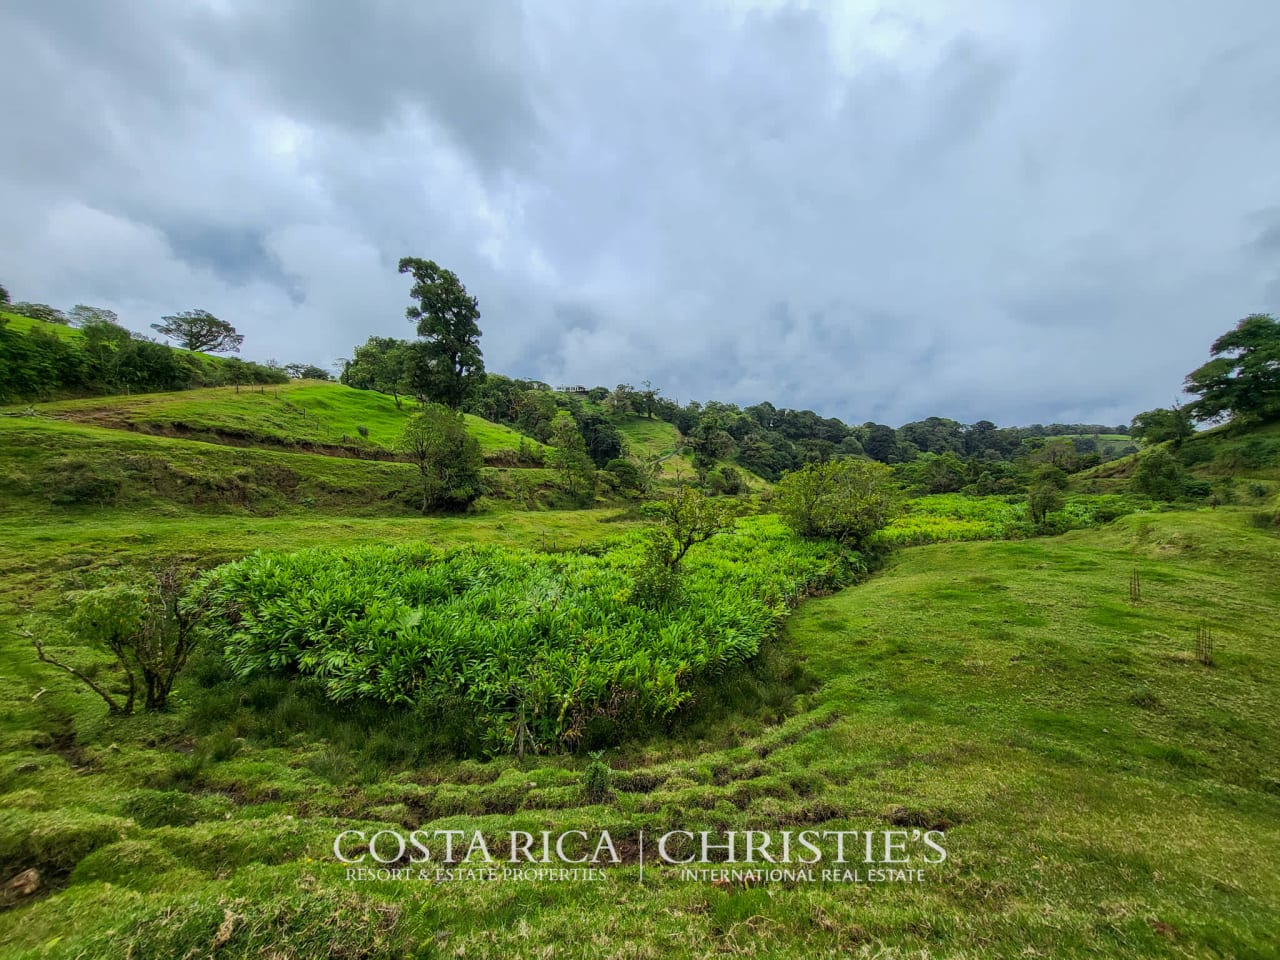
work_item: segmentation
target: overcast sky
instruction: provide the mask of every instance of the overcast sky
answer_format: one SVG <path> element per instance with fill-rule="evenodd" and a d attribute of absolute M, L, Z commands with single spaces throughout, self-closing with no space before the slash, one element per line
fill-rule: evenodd
<path fill-rule="evenodd" d="M 17 300 L 110 306 L 136 331 L 178 309 L 207 308 L 245 333 L 244 357 L 331 364 L 370 335 L 411 336 L 401 255 L 429 257 L 454 270 L 479 300 L 487 368 L 559 384 L 653 383 L 675 398 L 806 407 L 849 421 L 901 422 L 930 415 L 1009 422 L 1127 422 L 1136 411 L 1170 403 L 1213 339 L 1246 313 L 1280 311 L 1280 3 L 1118 0 L 808 4 L 767 3 L 337 0 L 0 0 L 6 66 L 0 104 L 0 280 Z"/>

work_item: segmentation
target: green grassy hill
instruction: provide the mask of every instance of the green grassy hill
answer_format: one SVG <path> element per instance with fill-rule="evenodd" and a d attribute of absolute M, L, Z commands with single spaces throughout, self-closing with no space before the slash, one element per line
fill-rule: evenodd
<path fill-rule="evenodd" d="M 1166 445 L 1194 477 L 1214 483 L 1221 497 L 1226 486 L 1231 489 L 1230 499 L 1244 503 L 1260 503 L 1280 489 L 1280 422 L 1267 424 L 1239 426 L 1228 424 L 1196 433 L 1177 447 Z M 1143 451 L 1097 465 L 1072 476 L 1072 486 L 1076 489 L 1096 492 L 1125 490 Z"/>
<path fill-rule="evenodd" d="M 1273 589 L 1280 537 L 1251 525 L 1246 511 L 1225 510 L 1129 516 L 1106 528 L 1035 541 L 946 544 L 902 550 L 868 583 L 801 606 L 760 668 L 736 680 L 734 697 L 681 730 L 609 751 L 615 795 L 603 806 L 584 800 L 579 757 L 455 762 L 415 758 L 410 718 L 326 706 L 284 681 L 221 682 L 213 664 L 197 668 L 171 716 L 108 722 L 89 693 L 33 662 L 18 627 L 57 615 L 56 592 L 109 575 L 115 564 L 213 550 L 226 557 L 261 541 L 285 550 L 339 536 L 360 540 L 465 538 L 537 545 L 554 529 L 571 542 L 593 541 L 613 529 L 592 515 L 512 514 L 506 519 L 352 523 L 195 521 L 84 536 L 71 557 L 37 527 L 14 525 L 0 547 L 0 563 L 18 572 L 0 585 L 0 648 L 10 666 L 0 680 L 0 865 L 41 869 L 43 891 L 0 916 L 0 953 L 7 957 L 146 956 L 400 956 L 445 942 L 450 955 L 510 958 L 556 944 L 559 957 L 619 956 L 618 944 L 651 943 L 663 956 L 1108 957 L 1271 957 L 1280 927 L 1280 716 L 1265 707 L 1280 699 L 1280 597 Z M 633 841 L 640 829 L 944 829 L 948 859 L 919 883 L 721 883 L 678 880 L 675 869 L 615 867 L 598 883 L 350 882 L 330 849 L 338 830 L 406 827 L 485 831 L 607 829 Z M 1218 640 L 1212 667 L 1196 661 L 1194 635 L 1206 623 Z M 1127 599 L 1133 569 L 1144 582 L 1140 602 Z"/>
<path fill-rule="evenodd" d="M 679 446 L 679 432 L 674 425 L 661 420 L 652 419 L 633 414 L 613 418 L 613 422 L 626 441 L 630 450 L 634 455 L 646 458 L 674 454 Z"/>
<path fill-rule="evenodd" d="M 67 343 L 79 345 L 83 338 L 83 332 L 78 328 L 63 324 L 50 323 L 23 316 L 0 311 L 0 318 L 6 330 L 19 334 L 26 334 L 34 331 L 54 336 Z M 174 347 L 171 348 L 193 361 L 198 367 L 204 380 L 208 382 L 218 382 L 231 360 L 220 356 Z M 136 337 L 136 332 L 130 331 Z"/>
<path fill-rule="evenodd" d="M 81 332 L 77 329 L 64 324 L 49 323 L 24 316 L 0 310 L 0 321 L 6 322 L 7 328 L 13 332 L 25 334 L 34 330 L 53 335 L 68 341 L 79 340 L 82 336 Z"/>
<path fill-rule="evenodd" d="M 643 460 L 662 459 L 657 475 L 660 481 L 673 481 L 680 478 L 688 479 L 697 476 L 691 453 L 680 453 L 680 435 L 678 429 L 671 423 L 634 414 L 610 418 L 625 440 L 630 454 Z M 753 472 L 733 462 L 733 467 L 742 475 L 748 490 L 755 492 L 769 488 L 770 484 Z"/>
<path fill-rule="evenodd" d="M 398 408 L 391 396 L 321 381 L 294 381 L 280 385 L 205 388 L 178 392 L 102 397 L 37 404 L 34 409 L 43 416 L 103 427 L 245 445 L 292 448 L 341 448 L 350 453 L 391 453 L 416 405 L 406 401 Z M 522 443 L 541 451 L 547 448 L 509 428 L 468 415 L 466 424 L 486 455 L 517 450 Z"/>
<path fill-rule="evenodd" d="M 398 409 L 390 396 L 329 383 L 299 381 L 277 387 L 221 387 L 178 392 L 90 398 L 0 409 L 0 515 L 61 517 L 69 510 L 82 514 L 109 508 L 171 516 L 187 511 L 272 514 L 325 511 L 358 516 L 405 514 L 413 509 L 414 467 L 394 460 L 393 447 L 413 406 Z M 467 425 L 491 465 L 485 473 L 494 498 L 517 498 L 527 506 L 544 507 L 554 500 L 554 478 L 549 470 L 518 466 L 514 453 L 522 445 L 540 451 L 546 448 L 506 427 L 468 416 Z"/>
<path fill-rule="evenodd" d="M 1232 477 L 1238 480 L 1280 480 L 1280 421 L 1268 424 L 1239 428 L 1229 424 L 1199 433 L 1183 442 L 1177 453 L 1178 458 L 1199 475 L 1209 477 Z"/>

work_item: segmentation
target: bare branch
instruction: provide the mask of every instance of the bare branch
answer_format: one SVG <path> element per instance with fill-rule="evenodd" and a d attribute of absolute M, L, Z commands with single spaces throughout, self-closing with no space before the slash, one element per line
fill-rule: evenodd
<path fill-rule="evenodd" d="M 45 652 L 42 642 L 28 630 L 22 630 L 23 634 L 31 640 L 37 653 L 37 657 L 40 661 L 63 670 L 82 682 L 103 699 L 107 704 L 112 713 L 127 713 L 110 695 L 82 672 L 53 658 Z"/>

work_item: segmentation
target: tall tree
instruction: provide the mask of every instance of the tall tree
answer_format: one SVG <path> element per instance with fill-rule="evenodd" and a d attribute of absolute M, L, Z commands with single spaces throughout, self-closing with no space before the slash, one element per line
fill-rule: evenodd
<path fill-rule="evenodd" d="M 861 443 L 868 457 L 883 463 L 887 463 L 897 459 L 899 453 L 896 433 L 893 428 L 886 425 L 872 423 L 867 425 L 867 433 Z"/>
<path fill-rule="evenodd" d="M 229 322 L 220 319 L 202 308 L 162 317 L 162 323 L 150 325 L 165 337 L 175 340 L 185 349 L 212 353 L 238 352 L 244 339 Z"/>
<path fill-rule="evenodd" d="M 1211 360 L 1188 375 L 1185 382 L 1185 390 L 1200 397 L 1189 407 L 1193 416 L 1200 421 L 1216 421 L 1228 418 L 1243 421 L 1261 421 L 1280 417 L 1280 322 L 1268 314 L 1253 314 L 1239 321 L 1235 327 L 1217 339 L 1211 346 Z"/>
<path fill-rule="evenodd" d="M 344 367 L 340 379 L 342 383 L 359 389 L 374 390 L 392 395 L 398 410 L 401 406 L 401 395 L 410 391 L 410 371 L 413 351 L 409 342 L 398 339 L 374 336 L 355 349 L 354 356 Z"/>
<path fill-rule="evenodd" d="M 398 272 L 411 274 L 414 280 L 409 295 L 418 302 L 406 309 L 407 319 L 416 322 L 418 336 L 422 338 L 421 361 L 415 365 L 414 384 L 422 396 L 445 404 L 454 409 L 461 407 L 469 386 L 485 373 L 479 343 L 481 333 L 477 322 L 480 316 L 477 299 L 469 295 L 457 275 L 430 260 L 406 257 L 399 261 Z"/>

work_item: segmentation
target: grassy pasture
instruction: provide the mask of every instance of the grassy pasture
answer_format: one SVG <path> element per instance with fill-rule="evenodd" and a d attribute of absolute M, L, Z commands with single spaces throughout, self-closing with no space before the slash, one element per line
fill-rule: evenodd
<path fill-rule="evenodd" d="M 1243 426 L 1227 424 L 1201 431 L 1188 438 L 1174 451 L 1175 455 L 1196 477 L 1219 481 L 1230 480 L 1244 487 L 1257 482 L 1267 490 L 1274 491 L 1280 478 L 1280 422 Z M 1101 464 L 1075 476 L 1073 484 L 1080 487 L 1117 488 L 1132 475 L 1140 453 Z"/>
<path fill-rule="evenodd" d="M 399 409 L 389 395 L 318 381 L 295 381 L 281 385 L 203 388 L 186 391 L 92 398 L 37 404 L 36 411 L 43 416 L 104 427 L 243 444 L 293 448 L 334 445 L 373 452 L 393 450 L 416 403 L 406 398 Z M 467 427 L 486 454 L 518 449 L 522 439 L 531 447 L 545 449 L 543 445 L 509 428 L 467 414 Z M 360 433 L 361 426 L 369 433 L 367 438 Z"/>
<path fill-rule="evenodd" d="M 632 414 L 615 419 L 614 423 L 634 455 L 644 458 L 673 454 L 679 445 L 679 433 L 674 425 L 661 420 L 652 419 Z"/>
<path fill-rule="evenodd" d="M 1280 538 L 1251 524 L 1249 511 L 1226 509 L 1127 515 L 1106 527 L 1037 540 L 937 544 L 899 551 L 869 582 L 801 605 L 758 666 L 734 678 L 733 695 L 679 726 L 610 751 L 615 793 L 606 805 L 588 804 L 579 785 L 584 757 L 546 756 L 485 762 L 406 759 L 415 724 L 409 715 L 330 708 L 298 685 L 263 678 L 228 686 L 214 662 L 198 664 L 169 717 L 109 723 L 89 695 L 33 663 L 16 628 L 32 605 L 56 620 L 56 593 L 127 563 L 189 553 L 237 555 L 258 544 L 473 538 L 534 545 L 552 534 L 579 543 L 615 533 L 608 514 L 512 514 L 452 521 L 199 519 L 138 524 L 138 533 L 68 524 L 55 543 L 11 520 L 0 553 L 6 566 L 0 638 L 8 668 L 0 679 L 0 863 L 41 865 L 50 881 L 45 892 L 0 915 L 0 954 L 6 957 L 147 956 L 345 956 L 796 957 L 1273 957 L 1280 928 L 1280 713 L 1280 595 L 1274 585 Z M 624 837 L 639 830 L 757 828 L 883 829 L 895 824 L 945 826 L 949 859 L 922 883 L 717 885 L 624 865 L 599 883 L 347 882 L 329 848 L 338 829 L 407 824 L 480 830 L 607 828 Z M 1214 667 L 1195 662 L 1192 637 L 1202 622 L 1219 638 Z M 1141 601 L 1128 602 L 1127 579 L 1136 567 L 1144 580 Z"/>
<path fill-rule="evenodd" d="M 34 330 L 54 335 L 64 340 L 72 341 L 80 338 L 82 334 L 78 329 L 63 324 L 51 323 L 0 310 L 0 320 L 7 321 L 7 329 L 16 333 L 26 334 Z"/>
<path fill-rule="evenodd" d="M 284 452 L 143 435 L 126 431 L 41 418 L 0 416 L 0 516 L 59 518 L 113 512 L 115 521 L 128 523 L 138 511 L 152 517 L 179 516 L 192 512 L 276 513 L 320 509 L 361 514 L 407 513 L 412 506 L 398 497 L 412 482 L 414 468 L 408 464 Z"/>

